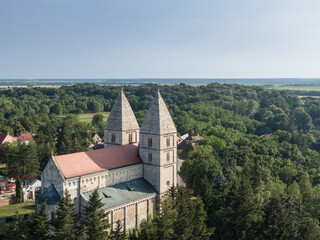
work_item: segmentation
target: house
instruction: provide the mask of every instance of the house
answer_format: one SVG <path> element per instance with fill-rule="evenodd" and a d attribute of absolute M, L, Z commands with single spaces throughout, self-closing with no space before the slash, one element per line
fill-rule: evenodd
<path fill-rule="evenodd" d="M 16 140 L 14 139 L 16 138 L 12 137 L 9 133 L 1 133 L 0 131 L 0 145 L 6 143 L 11 143 Z"/>
<path fill-rule="evenodd" d="M 35 135 L 29 132 L 25 133 L 22 133 L 20 136 L 16 137 L 16 140 L 23 142 L 26 142 L 24 143 L 28 144 L 30 140 L 30 139 Z"/>

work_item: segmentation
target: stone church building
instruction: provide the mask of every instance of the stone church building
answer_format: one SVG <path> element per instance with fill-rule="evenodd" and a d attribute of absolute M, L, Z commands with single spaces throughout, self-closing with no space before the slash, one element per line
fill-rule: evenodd
<path fill-rule="evenodd" d="M 48 207 L 47 211 L 49 219 L 54 219 L 59 201 L 63 196 L 66 189 L 74 200 L 76 212 L 81 213 L 93 190 L 97 189 L 104 205 L 105 211 L 109 212 L 109 221 L 112 230 L 119 219 L 125 230 L 139 227 L 142 220 L 155 213 L 159 196 L 167 191 L 172 185 L 176 185 L 178 180 L 177 169 L 177 132 L 170 114 L 163 99 L 158 91 L 154 98 L 143 122 L 140 129 L 134 114 L 126 97 L 122 90 L 112 108 L 104 130 L 104 148 L 98 150 L 55 156 L 50 159 L 41 176 L 42 183 L 41 190 L 42 195 L 36 201 L 37 206 L 47 200 Z"/>

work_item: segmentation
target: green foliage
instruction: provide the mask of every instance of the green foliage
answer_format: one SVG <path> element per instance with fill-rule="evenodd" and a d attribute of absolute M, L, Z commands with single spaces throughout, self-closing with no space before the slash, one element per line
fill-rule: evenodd
<path fill-rule="evenodd" d="M 8 161 L 9 177 L 20 178 L 25 182 L 26 179 L 34 179 L 34 178 L 38 172 L 39 168 L 39 164 L 37 150 L 37 146 L 32 139 L 29 142 L 29 144 L 17 142 L 11 145 L 9 149 L 8 157 Z"/>
<path fill-rule="evenodd" d="M 13 223 L 9 228 L 9 230 L 6 235 L 6 239 L 11 240 L 21 240 L 28 239 L 27 237 L 27 233 L 26 222 L 24 219 L 23 215 L 19 215 L 18 212 L 17 212 L 13 219 Z"/>
<path fill-rule="evenodd" d="M 116 225 L 114 229 L 114 230 L 111 231 L 111 234 L 110 239 L 115 240 L 125 240 L 126 238 L 126 234 L 120 221 L 119 219 L 116 223 Z"/>
<path fill-rule="evenodd" d="M 16 185 L 16 203 L 21 203 L 23 199 L 22 186 L 21 182 L 19 178 L 17 178 L 15 183 Z"/>
<path fill-rule="evenodd" d="M 206 224 L 207 216 L 203 203 L 200 199 L 191 200 L 182 187 L 174 188 L 172 187 L 161 203 L 161 210 L 152 220 L 149 218 L 141 223 L 141 227 L 139 237 L 139 239 L 186 239 L 209 239 L 213 233 L 213 229 L 208 229 Z"/>
<path fill-rule="evenodd" d="M 102 240 L 107 238 L 108 236 L 107 228 L 110 226 L 107 218 L 108 214 L 102 208 L 104 204 L 102 203 L 97 189 L 93 191 L 86 206 L 84 207 L 85 219 L 83 223 L 84 227 L 84 231 L 87 236 L 86 239 L 91 240 Z"/>
<path fill-rule="evenodd" d="M 58 240 L 62 239 L 69 240 L 74 240 L 80 235 L 79 230 L 80 229 L 79 224 L 79 216 L 75 213 L 74 206 L 70 197 L 70 194 L 66 191 L 64 196 L 60 201 L 58 205 L 58 209 L 56 214 L 56 218 L 52 221 L 54 235 L 52 237 L 53 240 Z"/>
<path fill-rule="evenodd" d="M 40 208 L 38 213 L 33 214 L 31 218 L 28 222 L 28 230 L 29 228 L 28 234 L 28 238 L 30 239 L 45 240 L 49 238 L 49 223 L 47 220 L 47 213 L 46 215 L 47 204 L 45 203 L 43 203 Z"/>

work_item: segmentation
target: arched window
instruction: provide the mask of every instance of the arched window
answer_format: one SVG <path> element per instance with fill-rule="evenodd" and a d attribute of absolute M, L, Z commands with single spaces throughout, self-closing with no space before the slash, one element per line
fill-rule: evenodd
<path fill-rule="evenodd" d="M 117 135 L 113 134 L 111 136 L 111 142 L 114 143 L 116 142 L 116 136 Z"/>

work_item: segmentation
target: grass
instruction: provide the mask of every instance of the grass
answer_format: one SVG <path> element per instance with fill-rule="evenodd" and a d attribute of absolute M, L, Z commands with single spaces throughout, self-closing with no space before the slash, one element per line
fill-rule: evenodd
<path fill-rule="evenodd" d="M 5 169 L 7 167 L 6 164 L 0 164 L 0 169 Z"/>
<path fill-rule="evenodd" d="M 93 117 L 96 113 L 84 113 L 80 114 L 77 114 L 79 118 L 80 121 L 85 122 L 89 122 L 87 123 L 91 122 Z M 104 121 L 105 123 L 109 115 L 109 112 L 102 112 L 98 114 L 102 114 L 104 117 Z"/>
<path fill-rule="evenodd" d="M 34 201 L 26 201 L 28 202 L 18 204 L 14 204 L 0 207 L 0 219 L 2 219 L 16 215 L 16 211 L 18 211 L 19 214 L 29 214 L 34 212 L 35 210 L 35 205 Z M 0 223 L 0 238 L 4 236 L 9 229 L 9 228 L 12 223 L 13 222 L 3 222 L 5 223 Z"/>
<path fill-rule="evenodd" d="M 80 121 L 89 123 L 91 122 L 94 115 L 98 113 L 81 113 L 76 115 L 78 116 Z M 104 117 L 104 122 L 106 122 L 109 115 L 109 112 L 101 112 L 98 114 L 102 114 Z M 60 117 L 64 117 L 67 115 L 60 115 Z"/>
<path fill-rule="evenodd" d="M 35 210 L 35 202 L 33 201 L 28 201 L 24 203 L 8 205 L 0 207 L 0 219 L 4 219 L 5 218 L 14 216 L 18 210 L 19 215 L 20 214 L 29 214 L 34 212 Z"/>
<path fill-rule="evenodd" d="M 282 84 L 284 85 L 279 84 L 280 85 L 276 84 L 273 85 L 265 87 L 268 89 L 285 90 L 289 90 L 310 91 L 320 91 L 320 86 L 318 85 L 307 85 L 309 84 L 303 85 L 304 84 L 298 85 L 294 85 Z"/>

